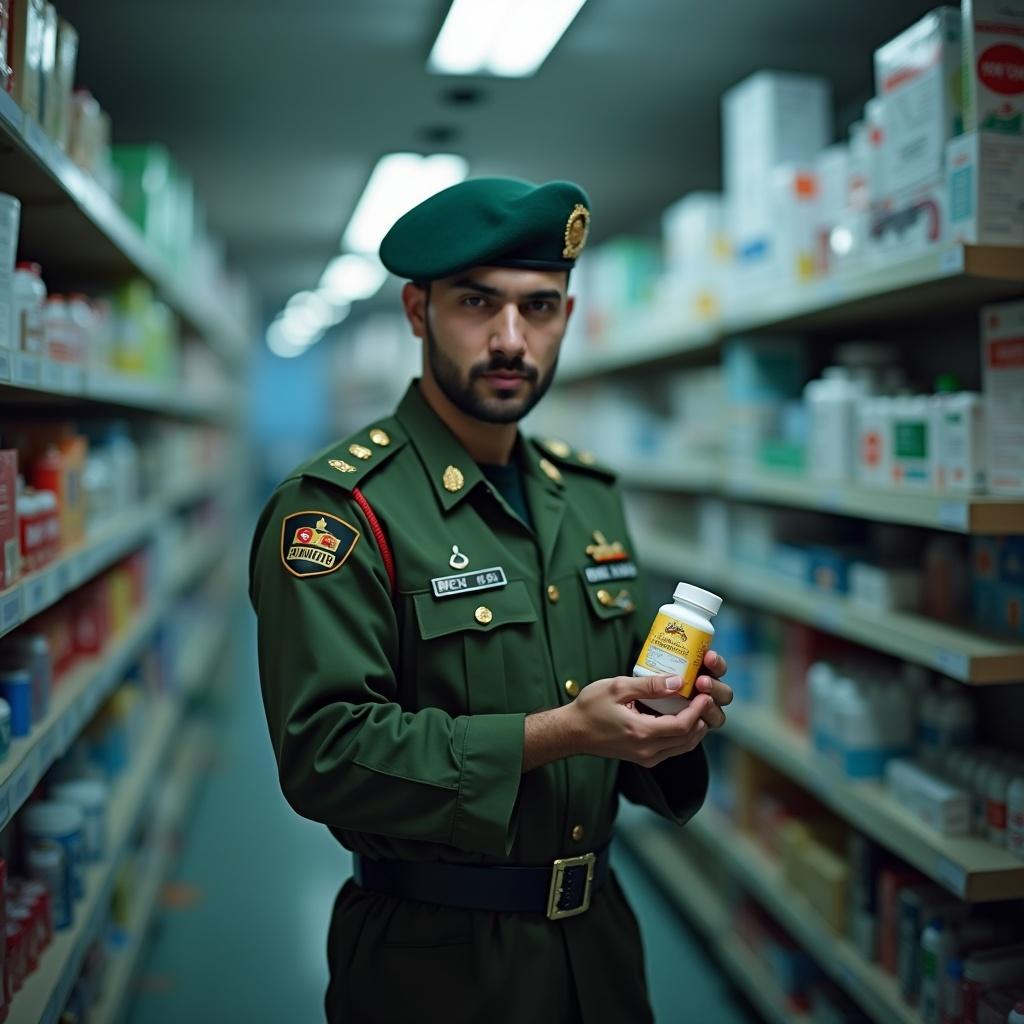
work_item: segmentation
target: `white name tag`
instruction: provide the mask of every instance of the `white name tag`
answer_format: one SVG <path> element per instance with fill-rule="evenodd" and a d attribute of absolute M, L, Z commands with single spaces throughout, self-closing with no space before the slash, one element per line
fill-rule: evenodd
<path fill-rule="evenodd" d="M 592 584 L 637 578 L 638 572 L 635 563 L 628 561 L 620 561 L 584 567 L 583 571 L 587 582 Z"/>
<path fill-rule="evenodd" d="M 486 569 L 466 572 L 443 577 L 435 578 L 430 581 L 434 596 L 438 599 L 476 591 L 498 588 L 506 586 L 508 582 L 503 567 L 493 567 Z"/>

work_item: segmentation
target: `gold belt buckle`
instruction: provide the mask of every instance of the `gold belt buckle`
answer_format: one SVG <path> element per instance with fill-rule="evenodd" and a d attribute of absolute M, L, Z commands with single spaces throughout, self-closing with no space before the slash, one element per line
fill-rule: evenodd
<path fill-rule="evenodd" d="M 552 920 L 556 920 L 573 916 L 586 912 L 590 907 L 591 887 L 594 875 L 595 856 L 593 852 L 574 857 L 558 859 L 553 862 L 547 912 L 547 917 Z M 559 903 L 563 893 L 565 875 L 568 870 L 577 867 L 586 867 L 583 897 L 580 906 L 564 910 L 559 908 Z"/>

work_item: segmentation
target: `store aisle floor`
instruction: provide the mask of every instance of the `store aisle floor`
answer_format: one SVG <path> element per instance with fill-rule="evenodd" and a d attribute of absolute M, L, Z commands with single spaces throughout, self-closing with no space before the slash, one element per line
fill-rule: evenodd
<path fill-rule="evenodd" d="M 300 818 L 287 806 L 279 789 L 257 685 L 252 617 L 243 609 L 233 640 L 240 647 L 231 660 L 238 674 L 229 687 L 218 735 L 221 743 L 218 759 L 199 791 L 172 883 L 173 904 L 158 919 L 139 977 L 138 993 L 127 1018 L 128 1024 L 178 1024 L 185 1019 L 200 1024 L 273 1024 L 322 1021 L 322 997 L 327 978 L 324 945 L 333 898 L 350 869 L 350 857 L 323 828 Z M 751 1024 L 756 1020 L 703 952 L 699 940 L 664 901 L 621 845 L 612 858 L 641 922 L 657 1024 L 713 1021 L 717 1024 Z"/>

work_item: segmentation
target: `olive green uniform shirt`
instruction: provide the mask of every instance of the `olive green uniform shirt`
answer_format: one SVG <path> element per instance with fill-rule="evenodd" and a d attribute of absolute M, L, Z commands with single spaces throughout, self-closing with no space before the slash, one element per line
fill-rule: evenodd
<path fill-rule="evenodd" d="M 483 864 L 541 865 L 598 848 L 610 839 L 619 793 L 681 825 L 698 810 L 707 789 L 706 761 L 701 749 L 648 770 L 620 761 L 577 755 L 522 774 L 525 715 L 567 703 L 589 681 L 629 673 L 650 622 L 640 602 L 640 579 L 588 582 L 595 530 L 633 552 L 613 475 L 566 452 L 520 437 L 517 443 L 533 528 L 521 521 L 412 384 L 395 414 L 316 456 L 280 485 L 259 519 L 252 552 L 250 596 L 258 616 L 259 665 L 264 702 L 284 794 L 297 813 L 327 825 L 344 847 L 370 857 Z M 614 877 L 581 916 L 554 922 L 542 915 L 457 910 L 368 893 L 349 881 L 338 896 L 329 940 L 331 1021 L 584 1021 L 588 1024 L 649 1020 L 637 926 Z M 293 525 L 313 512 L 346 524 L 335 565 L 359 533 L 343 565 L 317 575 L 297 576 L 287 562 Z M 470 561 L 466 571 L 501 568 L 508 583 L 494 589 L 436 597 L 430 581 L 452 575 L 453 546 Z M 394 593 L 370 522 L 352 492 L 357 488 L 373 508 L 395 560 Z"/>

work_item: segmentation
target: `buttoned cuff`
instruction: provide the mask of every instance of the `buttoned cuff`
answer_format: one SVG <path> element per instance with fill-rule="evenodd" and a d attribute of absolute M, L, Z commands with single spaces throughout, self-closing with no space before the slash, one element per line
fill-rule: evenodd
<path fill-rule="evenodd" d="M 523 750 L 525 739 L 525 714 L 489 714 L 466 717 L 458 800 L 451 841 L 458 848 L 504 858 L 510 852 L 515 832 L 516 806 L 522 774 Z"/>

